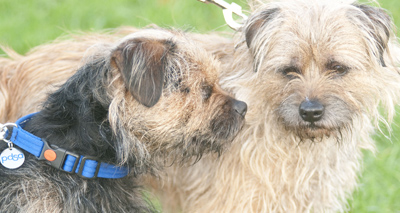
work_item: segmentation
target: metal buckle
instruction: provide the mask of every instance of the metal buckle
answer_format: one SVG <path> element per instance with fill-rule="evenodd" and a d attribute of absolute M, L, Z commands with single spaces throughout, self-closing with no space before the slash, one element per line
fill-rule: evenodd
<path fill-rule="evenodd" d="M 235 14 L 239 16 L 243 19 L 243 21 L 247 20 L 248 18 L 244 13 L 243 15 L 242 10 L 241 6 L 233 2 L 230 4 L 223 0 L 199 0 L 200 2 L 207 3 L 211 3 L 216 5 L 223 9 L 223 12 L 224 18 L 229 27 L 230 27 L 234 30 L 238 31 L 242 26 L 243 25 L 237 22 L 233 19 L 233 14 Z"/>
<path fill-rule="evenodd" d="M 83 178 L 88 179 L 92 179 L 97 177 L 98 175 L 101 163 L 96 157 L 88 156 L 84 156 L 81 161 L 77 175 L 78 175 Z M 83 173 L 84 166 L 86 162 L 86 160 L 92 160 L 97 162 L 96 169 L 94 174 L 93 177 L 89 177 L 83 176 L 82 171 Z"/>

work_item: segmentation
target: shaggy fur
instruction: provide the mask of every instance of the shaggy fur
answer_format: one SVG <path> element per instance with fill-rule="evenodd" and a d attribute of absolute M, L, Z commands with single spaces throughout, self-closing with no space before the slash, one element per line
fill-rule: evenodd
<path fill-rule="evenodd" d="M 231 142 L 242 126 L 247 108 L 246 103 L 233 99 L 220 89 L 217 82 L 218 62 L 179 32 L 162 30 L 144 30 L 125 37 L 116 44 L 110 42 L 96 47 L 87 58 L 83 66 L 56 91 L 50 94 L 40 111 L 24 126 L 26 130 L 54 145 L 82 155 L 95 157 L 105 162 L 130 168 L 130 175 L 120 179 L 83 179 L 76 175 L 60 171 L 37 159 L 32 155 L 25 153 L 26 160 L 22 167 L 15 170 L 0 168 L 0 206 L 10 212 L 146 212 L 155 210 L 145 201 L 136 179 L 144 173 L 155 174 L 165 165 L 176 161 L 183 162 L 200 159 L 203 153 L 219 153 Z M 2 74 L 10 80 L 23 75 L 27 70 L 9 69 L 13 61 L 4 59 L 7 69 L 3 69 Z M 4 98 L 13 91 L 13 85 L 6 82 L 1 93 Z M 34 93 L 43 93 L 44 89 L 31 86 L 35 81 L 26 86 Z M 1 116 L 6 120 L 19 113 L 12 112 Z M 26 103 L 28 97 L 22 102 L 8 102 L 12 106 Z M 55 73 L 43 71 L 40 75 L 51 77 Z M 37 52 L 29 55 L 33 58 L 38 54 L 43 53 L 40 48 Z M 84 50 L 85 46 L 76 49 L 70 48 L 76 51 Z M 4 150 L 7 145 L 3 143 L 0 148 Z M 74 56 L 83 56 L 84 51 Z M 62 72 L 63 77 L 69 72 Z M 43 80 L 38 77 L 38 84 Z M 21 109 L 25 114 L 28 109 Z"/>
<path fill-rule="evenodd" d="M 363 149 L 375 150 L 371 136 L 381 123 L 389 125 L 395 112 L 400 90 L 398 42 L 393 31 L 394 27 L 390 18 L 382 9 L 347 1 L 284 0 L 275 2 L 259 2 L 252 4 L 253 10 L 248 20 L 233 41 L 215 36 L 195 36 L 206 48 L 220 59 L 223 65 L 221 80 L 222 86 L 250 105 L 245 126 L 229 151 L 217 159 L 213 155 L 203 159 L 192 167 L 172 167 L 161 187 L 164 206 L 171 206 L 186 212 L 340 212 L 348 210 L 347 201 L 357 185 L 357 175 L 360 170 Z M 309 103 L 313 106 L 323 107 L 315 119 L 303 118 L 302 108 Z"/>

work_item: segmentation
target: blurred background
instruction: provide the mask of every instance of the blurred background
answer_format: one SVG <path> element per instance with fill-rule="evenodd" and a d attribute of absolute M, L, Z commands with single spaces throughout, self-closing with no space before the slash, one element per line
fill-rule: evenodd
<path fill-rule="evenodd" d="M 111 1 L 97 0 L 0 0 L 0 44 L 9 46 L 19 53 L 24 54 L 30 49 L 38 45 L 49 42 L 56 38 L 71 32 L 92 31 L 98 32 L 126 25 L 138 27 L 143 27 L 153 23 L 163 27 L 172 27 L 190 31 L 204 33 L 212 31 L 224 31 L 233 32 L 225 23 L 221 10 L 213 5 L 207 5 L 195 0 L 115 0 Z M 377 153 L 364 152 L 363 172 L 360 176 L 359 187 L 353 195 L 353 199 L 349 200 L 351 212 L 400 212 L 400 116 L 397 116 L 393 128 L 393 132 L 389 140 L 383 134 L 376 134 L 375 138 L 377 142 Z M 378 0 L 381 7 L 385 8 L 394 19 L 396 26 L 400 26 L 400 0 Z M 246 8 L 244 0 L 235 1 Z M 0 50 L 0 54 L 5 57 L 4 52 Z"/>

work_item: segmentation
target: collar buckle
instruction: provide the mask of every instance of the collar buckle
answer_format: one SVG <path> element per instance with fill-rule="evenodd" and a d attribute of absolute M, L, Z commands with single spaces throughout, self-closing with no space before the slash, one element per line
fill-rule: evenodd
<path fill-rule="evenodd" d="M 59 169 L 69 173 L 74 173 L 77 166 L 78 165 L 80 156 L 77 154 L 68 151 L 62 148 L 60 148 L 54 145 L 51 147 L 47 142 L 45 139 L 42 139 L 43 143 L 43 147 L 39 157 L 36 159 L 41 160 L 46 160 L 46 163 L 57 169 Z M 74 163 L 73 168 L 71 171 L 67 171 L 63 169 L 63 166 L 67 155 L 71 155 L 77 159 Z"/>

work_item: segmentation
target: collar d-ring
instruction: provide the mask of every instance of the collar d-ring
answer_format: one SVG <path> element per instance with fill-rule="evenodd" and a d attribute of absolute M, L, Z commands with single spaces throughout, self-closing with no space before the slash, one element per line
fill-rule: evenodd
<path fill-rule="evenodd" d="M 0 141 L 3 141 L 9 144 L 9 148 L 10 146 L 10 142 L 12 145 L 12 142 L 7 139 L 6 136 L 8 130 L 9 132 L 9 128 L 16 127 L 18 126 L 14 123 L 7 123 L 5 124 L 0 124 Z"/>

